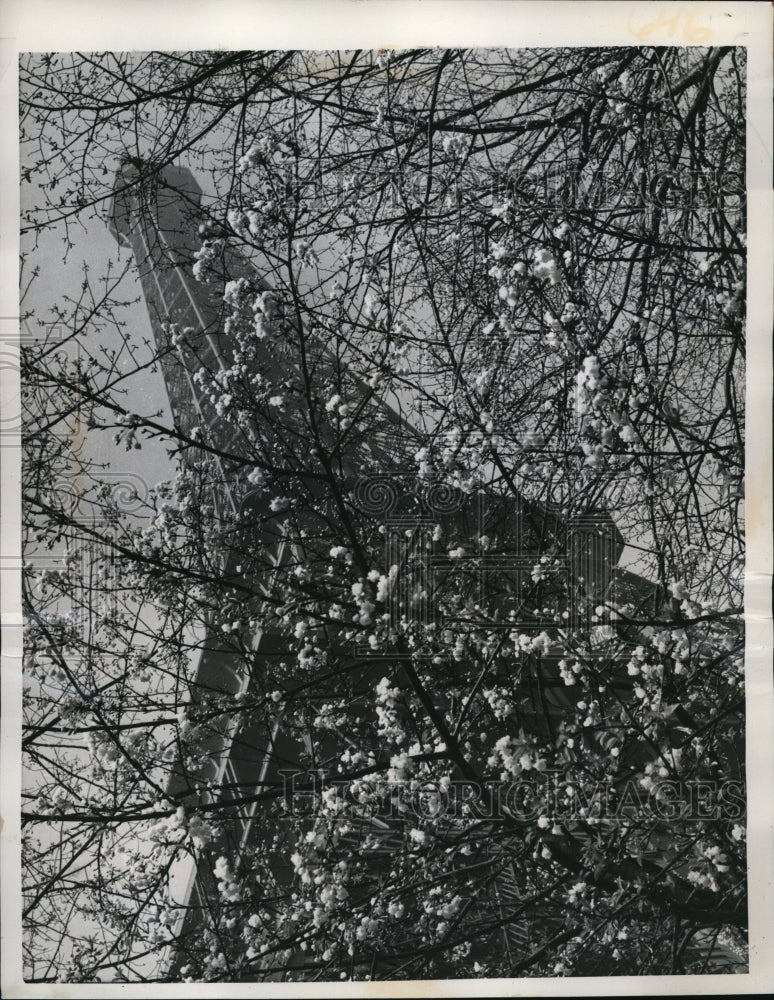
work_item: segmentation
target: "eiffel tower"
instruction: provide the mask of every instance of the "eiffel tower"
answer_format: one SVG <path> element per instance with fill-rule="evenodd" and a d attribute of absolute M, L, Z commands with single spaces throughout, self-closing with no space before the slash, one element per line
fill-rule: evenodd
<path fill-rule="evenodd" d="M 223 299 L 225 278 L 246 277 L 258 288 L 271 292 L 271 284 L 247 259 L 231 249 L 202 211 L 202 191 L 190 170 L 172 165 L 153 173 L 146 164 L 127 160 L 117 172 L 107 227 L 121 245 L 130 248 L 134 256 L 177 431 L 190 443 L 189 461 L 203 435 L 224 453 L 239 452 L 238 432 L 218 415 L 207 393 L 193 377 L 201 366 L 216 372 L 232 364 L 231 347 L 223 333 L 228 311 Z M 521 628 L 537 632 L 546 626 L 538 605 L 529 608 L 527 621 L 521 590 L 531 587 L 530 570 L 543 551 L 559 551 L 559 568 L 569 590 L 582 581 L 582 604 L 605 602 L 615 582 L 623 580 L 639 602 L 653 598 L 655 588 L 643 579 L 616 570 L 625 543 L 611 518 L 602 511 L 569 525 L 561 513 L 518 497 L 495 517 L 511 524 L 508 542 L 486 559 L 450 561 L 441 554 L 428 561 L 428 530 L 440 516 L 457 533 L 481 532 L 481 500 L 491 517 L 494 500 L 481 495 L 421 510 L 372 503 L 374 475 L 360 476 L 363 469 L 382 468 L 381 478 L 397 483 L 405 466 L 395 443 L 419 438 L 387 405 L 380 404 L 383 421 L 369 454 L 355 450 L 344 459 L 356 496 L 360 487 L 361 509 L 384 521 L 387 565 L 405 560 L 412 568 L 398 581 L 390 614 L 426 617 L 434 613 L 426 604 L 411 609 L 408 597 L 416 583 L 458 587 L 466 574 L 474 596 L 506 581 Z M 180 803 L 235 799 L 239 789 L 259 789 L 280 779 L 278 762 L 298 758 L 298 747 L 279 725 L 271 732 L 259 726 L 237 735 L 226 718 L 212 734 L 205 752 L 206 764 L 195 779 L 181 772 L 172 776 L 166 793 Z M 240 697 L 248 691 L 251 678 L 235 668 L 230 653 L 214 632 L 205 643 L 197 668 L 195 689 Z M 212 492 L 215 511 L 236 514 L 263 500 L 237 484 L 225 458 L 217 457 L 221 486 Z M 236 856 L 248 845 L 253 824 L 261 818 L 259 802 L 235 811 L 236 821 L 224 834 Z M 217 884 L 213 871 L 201 866 L 190 874 L 188 931 L 195 927 L 195 914 Z M 211 282 L 196 281 L 191 270 L 196 254 L 205 238 L 215 239 L 221 261 Z M 254 652 L 267 660 L 287 652 L 287 641 L 257 628 L 251 639 Z M 566 697 L 547 701 L 543 696 L 535 714 L 565 710 Z M 279 882 L 292 877 L 278 840 L 276 869 Z M 373 681 L 384 668 L 369 663 L 367 651 L 356 651 L 364 656 L 363 681 Z M 285 359 L 267 352 L 266 365 L 280 379 Z M 517 928 L 510 928 L 505 947 L 518 946 Z M 513 619 L 503 612 L 501 625 L 513 628 Z M 293 420 L 293 414 L 279 414 L 278 425 Z M 334 364 L 320 349 L 319 364 Z M 498 891 L 505 897 L 510 890 L 506 880 Z"/>

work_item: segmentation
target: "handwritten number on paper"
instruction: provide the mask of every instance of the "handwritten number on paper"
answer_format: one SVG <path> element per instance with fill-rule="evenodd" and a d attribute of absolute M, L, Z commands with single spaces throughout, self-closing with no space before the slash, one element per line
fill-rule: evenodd
<path fill-rule="evenodd" d="M 679 10 L 675 12 L 662 7 L 654 18 L 648 20 L 644 23 L 638 24 L 638 12 L 643 13 L 646 8 L 635 8 L 631 10 L 627 19 L 627 28 L 632 35 L 640 41 L 644 41 L 660 30 L 665 30 L 668 36 L 692 43 L 699 43 L 708 42 L 712 37 L 712 29 L 697 22 L 696 10 Z"/>

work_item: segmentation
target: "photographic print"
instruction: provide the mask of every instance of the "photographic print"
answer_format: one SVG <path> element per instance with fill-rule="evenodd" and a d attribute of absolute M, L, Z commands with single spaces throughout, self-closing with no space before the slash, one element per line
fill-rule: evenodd
<path fill-rule="evenodd" d="M 745 414 L 747 271 L 747 50 L 697 39 L 686 45 L 27 51 L 19 57 L 21 423 L 2 430 L 21 436 L 23 565 L 22 956 L 26 984 L 397 983 L 516 980 L 749 973 L 745 710 Z"/>

